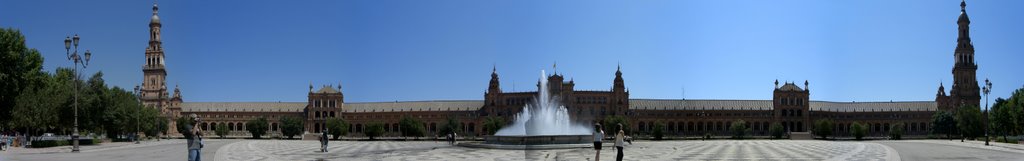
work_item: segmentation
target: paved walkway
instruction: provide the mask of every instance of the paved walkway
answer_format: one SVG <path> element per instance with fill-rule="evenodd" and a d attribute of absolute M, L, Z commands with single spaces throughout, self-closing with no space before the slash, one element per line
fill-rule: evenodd
<path fill-rule="evenodd" d="M 590 149 L 528 150 L 503 150 L 470 148 L 451 146 L 445 143 L 428 141 L 420 142 L 396 142 L 390 141 L 364 142 L 354 142 L 348 141 L 332 142 L 328 153 L 319 152 L 319 141 L 296 141 L 250 140 L 226 145 L 217 151 L 216 160 L 362 160 L 402 161 L 411 160 L 566 160 L 593 160 L 595 151 Z M 869 142 L 792 141 L 746 140 L 741 141 L 729 140 L 719 141 L 677 141 L 655 142 L 636 142 L 625 149 L 626 160 L 799 160 L 899 160 L 899 154 L 891 148 L 880 144 Z M 609 147 L 602 151 L 601 158 L 607 160 L 615 159 L 615 151 Z"/>
<path fill-rule="evenodd" d="M 1000 144 L 996 146 L 984 146 L 982 142 L 965 142 L 941 140 L 877 141 L 828 141 L 806 140 L 716 140 L 712 141 L 639 141 L 627 146 L 624 151 L 626 155 L 625 160 L 813 160 L 960 160 L 1021 160 L 1024 150 L 1015 149 L 1022 146 L 1017 144 Z M 207 141 L 207 147 L 203 152 L 203 160 L 235 161 L 282 160 L 363 160 L 386 161 L 443 160 L 489 160 L 506 161 L 535 160 L 582 161 L 593 160 L 595 151 L 588 148 L 545 150 L 508 150 L 471 148 L 448 145 L 444 142 L 426 141 L 332 141 L 327 154 L 319 152 L 319 141 L 283 140 L 248 140 L 232 139 L 222 140 L 212 139 Z M 9 151 L 0 151 L 0 161 L 29 161 L 42 160 L 51 161 L 74 160 L 129 160 L 152 161 L 179 161 L 185 159 L 184 140 L 149 141 L 141 144 L 123 143 L 106 143 L 96 146 L 82 146 L 82 153 L 70 153 L 67 146 L 61 147 L 34 149 L 15 148 Z M 601 160 L 614 160 L 615 151 L 607 146 L 601 153 Z"/>
<path fill-rule="evenodd" d="M 907 141 L 878 141 L 876 142 L 893 148 L 900 152 L 899 154 L 902 160 L 920 160 L 924 161 L 941 160 L 959 160 L 982 161 L 990 160 L 1003 161 L 1017 161 L 1024 160 L 1024 151 L 1020 150 L 1011 149 L 999 146 L 984 146 L 984 142 L 961 142 L 957 140 L 950 141 L 946 140 L 911 140 Z M 1006 144 L 1006 146 L 1020 146 L 1015 144 Z"/>
<path fill-rule="evenodd" d="M 180 161 L 186 159 L 185 140 L 181 139 L 168 139 L 170 140 L 152 141 L 144 141 L 139 144 L 135 144 L 132 142 L 125 142 L 103 143 L 99 145 L 80 146 L 81 152 L 77 153 L 70 152 L 71 146 L 66 146 L 43 148 L 13 148 L 8 151 L 0 151 L 0 161 L 66 161 L 119 160 L 142 161 Z M 213 160 L 217 149 L 224 145 L 242 140 L 227 140 L 211 139 L 206 141 L 206 148 L 204 148 L 202 155 L 203 160 Z"/>

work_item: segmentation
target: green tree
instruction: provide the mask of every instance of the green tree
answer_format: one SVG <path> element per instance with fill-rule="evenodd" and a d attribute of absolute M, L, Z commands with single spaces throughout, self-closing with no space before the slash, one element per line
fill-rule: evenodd
<path fill-rule="evenodd" d="M 1012 108 L 1011 109 L 1010 116 L 1014 119 L 1011 130 L 1017 135 L 1024 135 L 1024 88 L 1020 88 L 1012 92 L 1011 96 L 1007 101 L 1008 107 Z"/>
<path fill-rule="evenodd" d="M 819 119 L 815 121 L 814 125 L 814 129 L 811 131 L 815 133 L 814 134 L 819 136 L 823 139 L 827 139 L 828 136 L 832 135 L 833 132 L 835 128 L 832 120 L 826 118 L 820 119 Z"/>
<path fill-rule="evenodd" d="M 180 117 L 175 120 L 176 125 L 176 129 L 179 133 L 183 134 L 185 138 L 190 138 L 191 136 L 189 126 L 191 126 L 193 122 L 192 118 L 191 118 L 187 116 L 182 116 L 184 117 Z"/>
<path fill-rule="evenodd" d="M 606 116 L 603 121 L 602 126 L 604 129 L 606 133 L 613 133 L 611 134 L 617 133 L 618 129 L 618 125 L 620 125 L 621 124 L 626 135 L 630 135 L 630 125 L 631 125 L 627 119 L 623 116 Z"/>
<path fill-rule="evenodd" d="M 442 123 L 440 131 L 439 131 L 441 135 L 446 135 L 450 133 L 462 133 L 462 129 L 461 125 L 455 117 L 447 117 L 445 122 Z"/>
<path fill-rule="evenodd" d="M 25 93 L 19 94 L 14 104 L 16 105 L 11 112 L 14 116 L 11 121 L 16 128 L 22 128 L 31 133 L 33 130 L 48 129 L 58 126 L 58 106 L 67 98 L 65 92 L 60 91 L 63 89 L 53 83 L 49 77 L 47 77 L 47 84 L 40 86 L 26 88 Z"/>
<path fill-rule="evenodd" d="M 142 110 L 141 105 L 136 100 L 132 92 L 124 90 L 119 87 L 114 87 L 108 91 L 103 95 L 99 97 L 108 105 L 101 118 L 104 129 L 107 133 L 107 136 L 118 136 L 135 133 L 138 122 L 137 114 L 138 115 L 142 114 L 138 111 Z"/>
<path fill-rule="evenodd" d="M 9 28 L 2 28 L 0 31 L 0 126 L 10 126 L 9 120 L 27 116 L 21 115 L 12 115 L 16 107 L 16 102 L 19 95 L 28 94 L 24 89 L 29 88 L 35 88 L 33 92 L 39 93 L 45 82 L 40 80 L 40 76 L 46 75 L 42 71 L 43 58 L 38 50 L 27 47 L 24 35 L 17 29 Z M 43 99 L 41 98 L 23 98 L 26 102 L 29 99 Z M 18 126 L 25 126 L 24 124 L 12 123 Z M 32 105 L 22 105 L 22 107 L 34 106 Z"/>
<path fill-rule="evenodd" d="M 413 118 L 409 116 L 404 116 L 400 119 L 399 124 L 402 136 L 409 137 L 420 137 L 425 136 L 426 132 L 422 122 L 420 120 Z"/>
<path fill-rule="evenodd" d="M 160 115 L 159 111 L 154 108 L 150 108 L 142 107 L 139 102 L 134 102 L 138 105 L 135 106 L 140 108 L 141 115 L 137 122 L 140 126 L 141 130 L 146 136 L 151 137 L 157 136 L 160 132 L 161 122 L 166 123 L 166 121 L 162 121 L 160 120 L 165 120 Z M 165 124 L 163 129 L 167 129 Z"/>
<path fill-rule="evenodd" d="M 72 95 L 74 95 L 77 87 L 78 107 L 78 119 L 80 130 L 91 131 L 100 131 L 111 128 L 106 126 L 118 126 L 107 120 L 109 116 L 106 116 L 111 109 L 116 110 L 135 110 L 130 113 L 119 113 L 120 114 L 126 114 L 130 115 L 118 118 L 132 118 L 132 122 L 126 122 L 130 127 L 125 130 L 135 131 L 139 130 L 136 125 L 140 122 L 136 120 L 136 116 L 144 116 L 139 114 L 141 105 L 130 91 L 128 91 L 131 95 L 112 95 L 115 89 L 109 88 L 105 83 L 102 72 L 97 72 L 90 77 L 85 82 L 75 79 L 75 71 L 69 68 L 58 71 L 58 75 L 64 75 L 62 81 L 69 88 Z M 73 102 L 68 100 L 67 105 L 68 109 L 62 113 L 63 117 L 70 118 L 74 117 Z M 68 125 L 73 124 L 74 119 L 65 119 L 61 122 Z M 134 103 L 137 105 L 126 105 L 129 103 Z M 131 109 L 118 109 L 120 108 L 133 108 Z M 112 107 L 117 105 L 121 105 L 118 107 Z M 122 112 L 128 111 L 118 111 Z"/>
<path fill-rule="evenodd" d="M 370 140 L 374 140 L 376 137 L 381 136 L 384 132 L 384 124 L 377 122 L 367 124 L 363 132 Z"/>
<path fill-rule="evenodd" d="M 1013 109 L 1009 104 L 1007 100 L 1003 98 L 997 98 L 994 103 L 991 110 L 990 124 L 992 129 L 993 134 L 1001 135 L 1005 141 L 1007 135 L 1013 132 L 1014 128 L 1014 124 Z"/>
<path fill-rule="evenodd" d="M 861 140 L 866 134 L 868 129 L 867 128 L 865 125 L 859 122 L 855 122 L 851 124 L 851 131 L 856 140 Z"/>
<path fill-rule="evenodd" d="M 729 128 L 733 135 L 732 138 L 737 139 L 743 139 L 743 138 L 751 133 L 751 129 L 746 126 L 747 123 L 743 120 L 736 120 L 731 123 L 730 128 Z"/>
<path fill-rule="evenodd" d="M 303 129 L 303 124 L 302 120 L 296 117 L 286 116 L 280 118 L 279 122 L 281 123 L 281 129 L 282 135 L 290 139 L 302 133 Z"/>
<path fill-rule="evenodd" d="M 956 117 L 957 126 L 964 137 L 969 138 L 973 138 L 981 136 L 984 132 L 983 125 L 981 118 L 981 113 L 979 108 L 975 106 L 963 106 L 958 109 Z"/>
<path fill-rule="evenodd" d="M 662 140 L 664 136 L 664 131 L 666 127 L 666 125 L 660 121 L 655 121 L 654 125 L 653 126 L 652 134 L 654 138 L 654 140 Z M 612 132 L 607 131 L 604 133 L 609 134 L 614 134 L 618 131 L 610 131 Z M 617 125 L 608 125 L 614 128 L 612 129 L 616 128 Z"/>
<path fill-rule="evenodd" d="M 939 111 L 933 115 L 932 120 L 932 126 L 931 133 L 937 135 L 943 134 L 946 135 L 946 138 L 952 140 L 952 134 L 958 130 L 956 120 L 950 112 L 946 111 Z"/>
<path fill-rule="evenodd" d="M 326 125 L 330 134 L 333 135 L 333 139 L 337 140 L 338 139 L 343 135 L 347 135 L 349 127 L 349 125 L 346 120 L 345 120 L 341 118 L 330 118 L 326 121 Z"/>
<path fill-rule="evenodd" d="M 499 129 L 503 128 L 506 124 L 504 119 L 497 117 L 489 116 L 491 117 L 486 117 L 483 123 L 483 125 L 486 131 L 486 135 L 494 135 Z"/>
<path fill-rule="evenodd" d="M 223 124 L 217 124 L 214 128 L 215 135 L 219 136 L 221 138 L 225 138 L 225 137 L 229 132 L 229 127 L 225 124 L 221 123 Z"/>
<path fill-rule="evenodd" d="M 169 120 L 168 118 L 164 116 L 160 116 L 156 121 L 156 127 L 158 128 L 154 129 L 158 132 L 156 136 L 159 138 L 161 134 L 162 135 L 166 135 L 169 128 Z"/>
<path fill-rule="evenodd" d="M 261 117 L 254 120 L 247 121 L 245 125 L 246 126 L 246 130 L 256 139 L 260 139 L 263 134 L 264 136 L 269 129 L 269 123 L 267 119 L 263 117 Z"/>
<path fill-rule="evenodd" d="M 903 123 L 895 123 L 890 125 L 890 129 L 889 132 L 890 138 L 896 140 L 900 140 L 902 136 L 904 129 L 905 128 Z"/>
<path fill-rule="evenodd" d="M 775 139 L 781 139 L 782 137 L 785 133 L 784 128 L 781 123 L 777 122 L 775 122 L 770 125 L 769 130 L 770 135 Z"/>

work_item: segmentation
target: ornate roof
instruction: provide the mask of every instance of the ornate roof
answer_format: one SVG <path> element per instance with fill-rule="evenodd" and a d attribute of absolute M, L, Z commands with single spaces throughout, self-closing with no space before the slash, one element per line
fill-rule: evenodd
<path fill-rule="evenodd" d="M 398 112 L 421 111 L 474 111 L 478 110 L 485 105 L 483 101 L 477 100 L 447 100 L 445 101 L 417 101 L 395 102 L 379 102 L 357 103 L 344 103 L 342 110 L 344 112 Z"/>
<path fill-rule="evenodd" d="M 328 86 L 324 86 L 315 93 L 340 93 L 339 91 L 334 89 L 333 87 Z"/>
<path fill-rule="evenodd" d="M 786 83 L 781 87 L 779 88 L 780 90 L 785 91 L 803 91 L 803 89 L 802 89 L 796 85 L 792 83 Z"/>

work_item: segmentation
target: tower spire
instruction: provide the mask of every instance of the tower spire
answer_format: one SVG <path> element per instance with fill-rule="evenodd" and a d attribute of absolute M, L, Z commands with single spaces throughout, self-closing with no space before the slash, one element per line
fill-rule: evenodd
<path fill-rule="evenodd" d="M 960 11 L 965 12 L 966 4 L 965 0 L 962 0 L 961 5 L 960 3 L 961 9 L 962 10 Z"/>

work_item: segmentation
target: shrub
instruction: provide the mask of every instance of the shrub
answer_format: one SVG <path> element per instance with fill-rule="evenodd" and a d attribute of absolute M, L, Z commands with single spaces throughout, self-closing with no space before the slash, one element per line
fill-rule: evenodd
<path fill-rule="evenodd" d="M 220 136 L 218 137 L 223 138 L 228 134 L 229 130 L 227 124 L 222 123 L 217 125 L 214 128 L 215 135 Z"/>
<path fill-rule="evenodd" d="M 832 120 L 823 118 L 823 119 L 816 120 L 814 124 L 814 129 L 811 131 L 816 135 L 821 136 L 822 139 L 827 139 L 828 136 L 831 135 L 834 129 L 834 124 Z"/>
<path fill-rule="evenodd" d="M 782 137 L 785 133 L 784 128 L 781 124 L 782 123 L 774 122 L 776 123 L 772 123 L 769 128 L 769 132 L 773 139 L 781 139 Z"/>
<path fill-rule="evenodd" d="M 441 125 L 441 127 L 439 130 L 439 134 L 442 135 L 446 135 L 452 133 L 458 134 L 458 133 L 463 133 L 461 125 L 457 119 L 457 118 L 449 116 L 446 119 Z"/>
<path fill-rule="evenodd" d="M 485 118 L 483 125 L 486 131 L 486 135 L 492 135 L 496 133 L 499 129 L 503 128 L 506 124 L 505 120 L 501 118 L 492 116 Z M 405 136 L 404 133 L 403 131 L 403 136 Z"/>
<path fill-rule="evenodd" d="M 854 136 L 856 140 L 862 140 L 862 138 L 866 135 L 867 131 L 867 127 L 864 125 L 858 122 L 854 122 L 851 126 L 852 135 Z"/>
<path fill-rule="evenodd" d="M 399 124 L 402 136 L 403 136 L 410 137 L 408 136 L 417 137 L 421 137 L 426 135 L 426 130 L 422 122 L 414 118 L 408 116 L 404 116 L 404 117 L 400 119 Z"/>
<path fill-rule="evenodd" d="M 376 137 L 381 136 L 384 132 L 384 124 L 377 122 L 373 123 L 371 123 L 366 126 L 364 132 L 364 133 L 370 140 L 374 140 L 375 138 Z"/>
<path fill-rule="evenodd" d="M 731 123 L 730 130 L 733 134 L 732 138 L 737 139 L 741 139 L 750 133 L 751 129 L 747 128 L 746 126 L 746 122 L 743 120 L 738 120 Z"/>
<path fill-rule="evenodd" d="M 267 119 L 262 117 L 261 117 L 254 120 L 246 121 L 248 122 L 244 125 L 246 126 L 246 130 L 251 134 L 254 139 L 260 139 L 262 135 L 265 135 L 269 128 L 269 124 Z"/>
<path fill-rule="evenodd" d="M 892 124 L 889 131 L 890 138 L 894 140 L 900 140 L 903 133 L 904 126 L 903 123 L 894 123 L 896 124 Z"/>
<path fill-rule="evenodd" d="M 326 125 L 330 134 L 333 135 L 333 139 L 337 140 L 338 139 L 342 136 L 347 134 L 348 133 L 349 125 L 346 120 L 345 120 L 341 118 L 329 118 L 326 123 Z"/>
<path fill-rule="evenodd" d="M 296 117 L 288 116 L 284 116 L 286 117 L 281 117 L 279 122 L 281 123 L 280 128 L 281 126 L 281 131 L 283 136 L 287 137 L 288 139 L 292 139 L 294 135 L 295 136 L 301 134 L 303 130 L 303 124 L 302 120 Z"/>
<path fill-rule="evenodd" d="M 31 141 L 31 147 L 34 148 L 41 148 L 50 147 L 61 146 L 70 145 L 70 141 L 68 140 L 35 140 Z M 80 140 L 80 144 L 86 142 L 86 140 Z M 90 142 L 92 141 L 87 141 Z"/>
<path fill-rule="evenodd" d="M 661 121 L 656 121 L 653 127 L 654 128 L 652 132 L 652 134 L 654 138 L 654 140 L 662 140 L 664 136 L 664 131 L 665 127 L 664 123 L 660 122 Z M 617 131 L 609 133 L 609 134 L 613 134 L 618 132 Z M 616 124 L 615 126 L 617 126 Z"/>
<path fill-rule="evenodd" d="M 630 124 L 628 120 L 623 116 L 606 116 L 603 121 L 602 126 L 604 129 L 606 133 L 617 133 L 619 129 L 618 130 L 618 125 L 621 124 L 626 135 L 630 135 Z"/>

